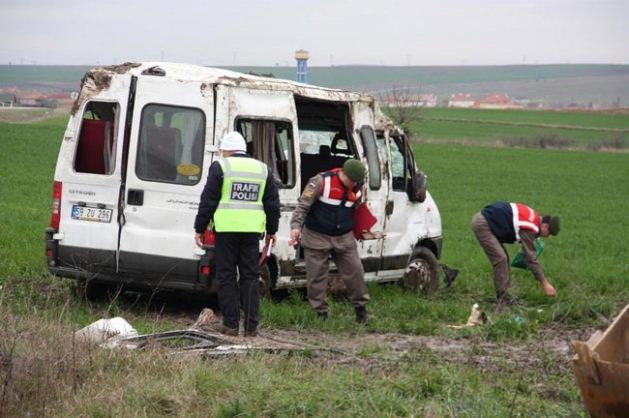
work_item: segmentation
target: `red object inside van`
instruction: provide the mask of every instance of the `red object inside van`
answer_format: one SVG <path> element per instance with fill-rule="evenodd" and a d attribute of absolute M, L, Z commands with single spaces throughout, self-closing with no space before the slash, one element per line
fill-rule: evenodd
<path fill-rule="evenodd" d="M 111 121 L 99 120 L 83 119 L 81 129 L 75 160 L 75 170 L 78 172 L 98 174 L 106 174 L 105 159 L 105 152 L 111 154 L 113 139 L 113 131 Z M 109 150 L 105 149 L 106 143 Z"/>

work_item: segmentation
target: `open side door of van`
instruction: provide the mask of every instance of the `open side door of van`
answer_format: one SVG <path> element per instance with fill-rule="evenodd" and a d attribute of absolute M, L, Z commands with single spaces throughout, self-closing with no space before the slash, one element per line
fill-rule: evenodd
<path fill-rule="evenodd" d="M 391 135 L 388 142 L 390 155 L 391 187 L 390 199 L 392 206 L 392 212 L 387 221 L 385 230 L 386 234 L 383 255 L 384 259 L 389 260 L 391 264 L 397 264 L 397 268 L 404 268 L 406 263 L 404 261 L 420 240 L 425 238 L 440 237 L 441 231 L 439 212 L 435 203 L 429 193 L 425 196 L 426 201 L 420 202 L 415 199 L 411 199 L 413 191 L 413 178 L 416 173 L 416 166 L 412 150 L 406 137 L 402 135 Z M 439 224 L 432 227 L 432 223 Z"/>
<path fill-rule="evenodd" d="M 272 90 L 220 85 L 217 87 L 216 124 L 216 144 L 229 131 L 239 131 L 246 140 L 249 154 L 271 167 L 279 190 L 281 206 L 281 218 L 279 224 L 279 230 L 276 236 L 278 241 L 273 250 L 276 259 L 286 260 L 294 257 L 295 250 L 288 243 L 290 218 L 300 196 L 299 183 L 300 185 L 298 131 L 296 109 L 292 91 Z"/>
<path fill-rule="evenodd" d="M 153 75 L 143 75 L 138 77 L 131 130 L 126 180 L 124 209 L 119 248 L 119 272 L 145 285 L 189 289 L 194 286 L 197 275 L 197 248 L 194 241 L 194 221 L 210 161 L 205 152 L 205 144 L 212 141 L 213 133 L 214 95 L 213 86 L 197 81 L 181 81 Z"/>
<path fill-rule="evenodd" d="M 374 129 L 374 111 L 369 102 L 352 102 L 352 117 L 356 139 L 362 150 L 363 163 L 367 165 L 368 174 L 365 182 L 366 196 L 366 202 L 370 210 L 377 220 L 376 224 L 371 228 L 372 232 L 383 232 L 385 227 L 385 208 L 388 192 L 388 182 L 387 173 L 380 158 L 376 136 Z M 366 278 L 375 276 L 381 267 L 381 259 L 383 244 L 382 238 L 359 241 L 358 249 L 365 271 Z"/>

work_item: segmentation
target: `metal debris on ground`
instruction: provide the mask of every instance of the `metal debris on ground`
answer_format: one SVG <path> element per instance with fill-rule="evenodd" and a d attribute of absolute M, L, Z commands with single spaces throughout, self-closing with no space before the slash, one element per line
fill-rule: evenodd
<path fill-rule="evenodd" d="M 101 319 L 76 332 L 75 337 L 78 342 L 98 345 L 103 348 L 140 349 L 157 348 L 166 350 L 168 355 L 194 354 L 209 357 L 240 354 L 251 352 L 283 353 L 305 351 L 317 351 L 319 348 L 294 341 L 285 341 L 261 332 L 256 337 L 228 336 L 212 330 L 212 325 L 217 323 L 222 319 L 210 309 L 203 309 L 193 327 L 189 329 L 167 331 L 141 335 L 123 318 Z"/>

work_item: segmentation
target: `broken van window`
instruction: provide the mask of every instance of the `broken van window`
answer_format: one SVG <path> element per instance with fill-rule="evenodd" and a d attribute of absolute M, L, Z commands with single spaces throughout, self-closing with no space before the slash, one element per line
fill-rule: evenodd
<path fill-rule="evenodd" d="M 351 133 L 352 122 L 350 117 L 348 104 L 341 102 L 330 102 L 311 99 L 299 96 L 295 96 L 296 111 L 298 120 L 301 169 L 301 190 L 303 190 L 309 179 L 319 173 L 335 168 L 341 167 L 346 160 L 357 156 L 356 149 Z"/>
<path fill-rule="evenodd" d="M 295 168 L 294 147 L 292 129 L 292 124 L 287 121 L 267 120 L 245 119 L 238 119 L 236 122 L 236 130 L 242 134 L 247 143 L 247 152 L 254 157 L 272 167 L 275 178 L 280 187 L 291 188 L 295 185 Z"/>
<path fill-rule="evenodd" d="M 391 158 L 392 186 L 393 190 L 402 191 L 406 191 L 406 183 L 407 173 L 405 159 L 405 155 L 400 145 L 400 139 L 393 137 L 391 137 L 389 142 Z"/>
<path fill-rule="evenodd" d="M 136 161 L 136 174 L 141 180 L 172 183 L 186 185 L 195 185 L 200 181 L 203 161 L 205 136 L 205 117 L 202 111 L 198 109 L 154 104 L 149 104 L 144 107 L 142 111 L 138 149 Z"/>
<path fill-rule="evenodd" d="M 382 131 L 378 131 L 376 136 L 379 156 L 382 162 L 383 161 L 384 162 L 384 166 L 387 167 L 388 159 L 388 154 L 387 154 L 385 138 L 384 134 Z"/>
<path fill-rule="evenodd" d="M 378 152 L 374 130 L 369 126 L 363 126 L 360 131 L 360 133 L 365 153 L 367 158 L 369 170 L 369 187 L 373 190 L 378 190 L 381 186 L 381 172 Z"/>
<path fill-rule="evenodd" d="M 113 173 L 115 166 L 115 161 L 119 107 L 118 103 L 90 101 L 86 106 L 82 117 L 74 163 L 75 172 L 107 175 Z"/>

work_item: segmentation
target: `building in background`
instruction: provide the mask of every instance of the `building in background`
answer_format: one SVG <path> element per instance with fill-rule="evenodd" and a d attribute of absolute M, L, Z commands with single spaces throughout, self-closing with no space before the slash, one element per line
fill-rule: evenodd
<path fill-rule="evenodd" d="M 475 101 L 474 106 L 475 108 L 488 109 L 511 109 L 522 108 L 522 106 L 514 103 L 512 99 L 508 95 L 504 94 L 490 94 L 479 99 Z"/>
<path fill-rule="evenodd" d="M 469 94 L 458 93 L 456 94 L 452 94 L 448 103 L 448 107 L 461 108 L 469 108 L 474 107 L 475 101 L 473 97 Z"/>
<path fill-rule="evenodd" d="M 297 76 L 296 81 L 302 83 L 308 83 L 308 69 L 307 62 L 309 58 L 309 52 L 301 49 L 295 52 L 295 58 L 297 61 Z"/>
<path fill-rule="evenodd" d="M 437 107 L 438 101 L 438 97 L 434 94 L 415 94 L 405 93 L 401 94 L 394 92 L 391 93 L 378 95 L 381 102 L 388 107 Z"/>

